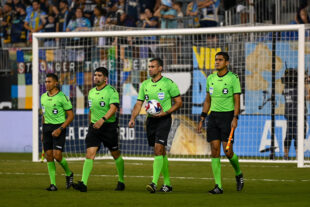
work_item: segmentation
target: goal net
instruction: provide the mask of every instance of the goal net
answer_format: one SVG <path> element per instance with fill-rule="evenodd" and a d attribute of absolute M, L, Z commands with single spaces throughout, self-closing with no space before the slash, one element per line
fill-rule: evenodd
<path fill-rule="evenodd" d="M 120 107 L 118 113 L 120 150 L 126 159 L 152 159 L 154 150 L 148 146 L 144 124 L 146 117 L 144 106 L 137 118 L 135 129 L 127 126 L 136 100 L 140 84 L 149 77 L 147 67 L 150 58 L 159 57 L 164 61 L 163 75 L 175 81 L 179 87 L 184 104 L 180 110 L 172 115 L 173 121 L 167 147 L 169 158 L 179 160 L 207 160 L 211 157 L 210 146 L 206 139 L 206 131 L 198 135 L 196 130 L 206 92 L 206 79 L 209 74 L 216 72 L 214 65 L 216 52 L 225 51 L 230 55 L 229 70 L 239 75 L 242 89 L 241 100 L 241 112 L 235 133 L 234 150 L 241 161 L 272 162 L 298 162 L 298 166 L 303 167 L 310 161 L 309 114 L 310 80 L 310 30 L 304 25 L 287 25 L 283 26 L 271 26 L 193 29 L 101 31 L 58 33 L 35 33 L 33 37 L 33 161 L 38 161 L 42 145 L 39 138 L 41 128 L 40 95 L 45 92 L 44 81 L 47 73 L 54 72 L 59 76 L 62 91 L 71 99 L 75 116 L 73 123 L 68 127 L 64 152 L 69 159 L 84 159 L 86 149 L 85 140 L 88 129 L 88 92 L 93 86 L 94 69 L 102 65 L 109 69 L 109 83 L 120 92 Z M 96 158 L 106 158 L 111 157 L 106 148 L 101 147 Z M 221 155 L 225 156 L 222 149 Z"/>

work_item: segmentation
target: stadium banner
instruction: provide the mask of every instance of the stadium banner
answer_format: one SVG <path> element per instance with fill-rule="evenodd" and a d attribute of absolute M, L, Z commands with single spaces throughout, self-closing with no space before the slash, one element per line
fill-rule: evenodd
<path fill-rule="evenodd" d="M 245 73 L 245 114 L 269 114 L 271 110 L 271 102 L 270 102 L 272 82 L 272 42 L 262 43 L 245 43 L 245 56 L 246 60 Z M 281 77 L 283 77 L 286 69 L 291 68 L 297 70 L 298 66 L 298 47 L 296 41 L 290 42 L 278 41 L 276 44 L 275 70 L 276 74 L 275 81 L 275 97 L 276 101 L 275 112 L 277 114 L 284 114 L 284 109 L 285 101 L 282 93 L 284 89 L 284 85 L 281 81 Z M 306 61 L 305 70 L 306 68 L 306 75 L 309 75 L 309 61 Z M 305 59 L 310 59 L 310 53 L 306 52 Z M 306 51 L 310 51 L 310 44 L 306 45 Z"/>

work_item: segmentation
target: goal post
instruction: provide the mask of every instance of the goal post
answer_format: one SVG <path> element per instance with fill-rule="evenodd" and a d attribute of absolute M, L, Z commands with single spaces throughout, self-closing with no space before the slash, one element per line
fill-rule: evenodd
<path fill-rule="evenodd" d="M 59 75 L 62 89 L 71 99 L 76 117 L 72 124 L 68 127 L 65 152 L 69 159 L 82 159 L 85 155 L 86 147 L 84 143 L 87 132 L 87 93 L 92 86 L 92 75 L 95 67 L 105 66 L 110 70 L 109 83 L 119 91 L 121 103 L 118 115 L 119 119 L 119 126 L 120 148 L 126 159 L 152 159 L 152 149 L 148 147 L 146 136 L 143 126 L 146 117 L 144 109 L 137 118 L 137 125 L 133 130 L 127 127 L 131 111 L 136 100 L 140 82 L 148 78 L 147 69 L 147 63 L 151 57 L 161 57 L 164 62 L 164 75 L 176 82 L 180 89 L 184 105 L 177 113 L 173 114 L 172 128 L 168 140 L 168 146 L 169 158 L 176 160 L 210 160 L 210 147 L 206 140 L 206 132 L 198 134 L 196 129 L 206 92 L 206 77 L 215 71 L 214 66 L 214 55 L 219 51 L 227 51 L 230 56 L 230 64 L 229 69 L 239 75 L 242 89 L 241 100 L 241 112 L 235 136 L 234 152 L 240 157 L 240 161 L 261 162 L 297 162 L 298 167 L 305 167 L 310 160 L 310 142 L 308 130 L 304 130 L 308 123 L 309 119 L 305 119 L 308 103 L 305 99 L 307 91 L 307 84 L 304 80 L 309 76 L 310 56 L 310 27 L 303 25 L 273 25 L 271 26 L 241 27 L 225 27 L 190 29 L 148 30 L 100 31 L 57 33 L 33 33 L 33 44 L 32 75 L 33 81 L 33 161 L 38 161 L 41 148 L 39 133 L 41 125 L 39 112 L 40 108 L 39 96 L 44 92 L 44 78 L 47 72 L 54 72 Z M 298 75 L 288 81 L 296 80 L 298 113 L 289 115 L 297 118 L 297 126 L 289 126 L 285 114 L 287 85 L 295 85 L 290 82 L 280 82 L 286 78 L 285 73 L 290 70 L 295 71 Z M 288 153 L 289 159 L 284 159 L 285 150 L 286 131 L 297 129 L 298 144 L 296 152 L 293 145 L 297 142 L 292 139 Z M 102 148 L 97 156 L 104 159 L 110 157 L 106 149 Z M 56 43 L 52 45 L 45 44 L 48 40 L 52 40 Z"/>

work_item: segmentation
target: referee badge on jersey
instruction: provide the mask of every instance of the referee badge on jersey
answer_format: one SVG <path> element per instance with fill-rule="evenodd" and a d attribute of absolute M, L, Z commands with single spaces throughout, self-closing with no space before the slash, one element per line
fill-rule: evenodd
<path fill-rule="evenodd" d="M 159 94 L 158 92 L 158 98 L 159 100 L 163 100 L 165 96 L 164 92 L 160 92 Z"/>
<path fill-rule="evenodd" d="M 228 94 L 228 90 L 229 89 L 225 88 L 222 90 L 223 94 Z"/>
<path fill-rule="evenodd" d="M 210 87 L 209 90 L 210 95 L 214 94 L 213 93 L 214 88 L 212 87 Z"/>
<path fill-rule="evenodd" d="M 52 113 L 53 111 L 53 114 L 58 114 L 58 110 L 57 109 L 53 109 Z"/>
<path fill-rule="evenodd" d="M 105 106 L 105 102 L 104 101 L 100 101 L 100 106 L 103 107 Z"/>
<path fill-rule="evenodd" d="M 145 100 L 149 100 L 149 97 L 146 93 L 145 98 Z"/>

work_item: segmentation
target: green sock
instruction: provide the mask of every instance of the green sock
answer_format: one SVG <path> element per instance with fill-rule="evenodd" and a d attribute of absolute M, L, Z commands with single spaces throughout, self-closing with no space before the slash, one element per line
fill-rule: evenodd
<path fill-rule="evenodd" d="M 168 158 L 167 155 L 163 156 L 163 163 L 162 172 L 164 179 L 164 184 L 169 186 L 171 185 L 170 182 L 170 180 L 169 167 Z"/>
<path fill-rule="evenodd" d="M 215 184 L 217 184 L 219 188 L 223 189 L 222 188 L 221 179 L 221 167 L 220 158 L 211 158 L 212 164 L 212 169 L 215 181 Z"/>
<path fill-rule="evenodd" d="M 63 159 L 59 162 L 57 162 L 61 165 L 65 172 L 66 176 L 70 176 L 72 172 L 71 171 L 68 166 L 68 164 L 65 158 L 61 158 Z"/>
<path fill-rule="evenodd" d="M 123 156 L 119 156 L 115 161 L 116 166 L 118 173 L 118 181 L 124 183 L 124 161 L 122 157 Z"/>
<path fill-rule="evenodd" d="M 163 156 L 161 155 L 159 156 L 155 156 L 153 164 L 153 178 L 152 182 L 156 185 L 157 185 L 158 180 L 160 176 L 161 170 L 162 172 L 163 164 Z"/>
<path fill-rule="evenodd" d="M 91 173 L 93 166 L 93 160 L 91 159 L 85 159 L 83 169 L 82 175 L 82 179 L 81 181 L 86 185 L 87 185 L 88 179 Z"/>
<path fill-rule="evenodd" d="M 51 184 L 56 185 L 56 169 L 55 162 L 53 161 L 51 162 L 47 162 L 48 170 L 50 178 L 50 180 Z"/>
<path fill-rule="evenodd" d="M 235 175 L 237 176 L 241 174 L 242 173 L 240 169 L 238 158 L 238 157 L 235 153 L 231 159 L 229 159 L 229 160 L 235 171 Z"/>

